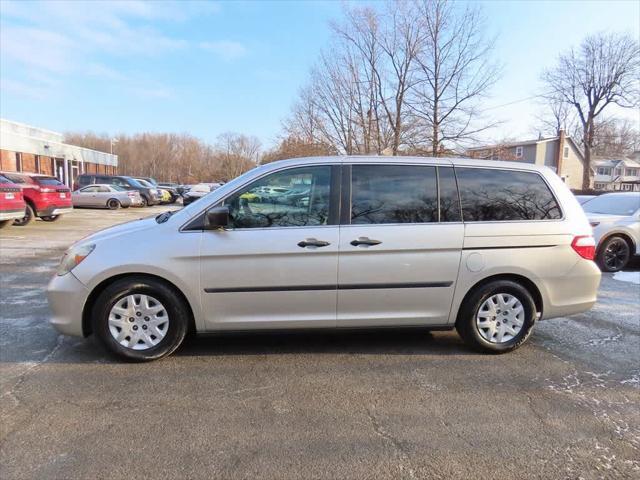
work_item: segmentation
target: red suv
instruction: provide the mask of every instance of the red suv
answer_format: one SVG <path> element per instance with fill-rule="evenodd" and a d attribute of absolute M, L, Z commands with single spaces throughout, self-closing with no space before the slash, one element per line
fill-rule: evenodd
<path fill-rule="evenodd" d="M 72 202 L 70 189 L 68 188 L 55 177 L 35 174 L 31 174 L 7 172 L 0 172 L 4 176 L 21 187 L 26 205 L 24 216 L 13 223 L 16 225 L 23 226 L 29 224 L 36 216 L 45 221 L 54 221 L 60 218 L 61 215 L 72 211 Z"/>
<path fill-rule="evenodd" d="M 23 218 L 25 214 L 25 204 L 21 188 L 2 175 L 0 175 L 0 228 L 3 228 L 11 224 L 14 220 Z"/>

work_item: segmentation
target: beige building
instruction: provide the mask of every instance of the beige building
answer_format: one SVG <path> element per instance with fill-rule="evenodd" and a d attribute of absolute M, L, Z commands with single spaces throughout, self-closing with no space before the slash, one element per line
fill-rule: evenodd
<path fill-rule="evenodd" d="M 559 131 L 559 136 L 527 141 L 476 147 L 467 150 L 467 155 L 472 158 L 522 162 L 548 167 L 555 171 L 571 189 L 581 189 L 584 166 L 584 158 L 580 148 L 570 137 L 566 137 L 563 131 Z"/>
<path fill-rule="evenodd" d="M 54 176 L 71 188 L 77 175 L 87 173 L 117 174 L 118 156 L 111 154 L 64 143 L 64 134 L 4 119 L 0 119 L 0 171 L 44 174 Z"/>

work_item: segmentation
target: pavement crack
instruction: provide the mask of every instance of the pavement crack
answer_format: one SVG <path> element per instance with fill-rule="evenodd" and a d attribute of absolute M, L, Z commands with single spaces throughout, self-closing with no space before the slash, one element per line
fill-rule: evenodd
<path fill-rule="evenodd" d="M 404 477 L 413 479 L 418 478 L 414 469 L 410 466 L 411 460 L 407 451 L 400 440 L 384 429 L 373 413 L 370 409 L 366 409 L 366 412 L 371 425 L 375 434 L 390 444 L 401 462 L 400 462 L 399 467 Z"/>
<path fill-rule="evenodd" d="M 0 395 L 0 398 L 8 397 L 12 399 L 16 407 L 20 405 L 20 400 L 15 393 L 25 381 L 28 375 L 42 365 L 46 363 L 55 355 L 62 345 L 64 339 L 64 335 L 58 335 L 56 343 L 50 352 L 39 361 L 35 362 L 31 362 L 17 378 L 13 385 L 5 392 Z"/>

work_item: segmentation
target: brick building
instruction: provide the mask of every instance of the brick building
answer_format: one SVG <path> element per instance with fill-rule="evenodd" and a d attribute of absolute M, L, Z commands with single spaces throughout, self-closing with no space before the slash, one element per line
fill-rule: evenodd
<path fill-rule="evenodd" d="M 71 187 L 77 175 L 84 173 L 94 173 L 117 174 L 118 156 L 107 153 L 67 144 L 65 144 L 63 134 L 3 119 L 0 119 L 0 171 L 33 173 L 37 173 L 55 176 L 62 182 Z"/>

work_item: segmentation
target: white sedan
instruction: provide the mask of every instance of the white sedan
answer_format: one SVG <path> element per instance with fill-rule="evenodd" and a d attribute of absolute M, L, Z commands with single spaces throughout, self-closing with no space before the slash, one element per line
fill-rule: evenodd
<path fill-rule="evenodd" d="M 74 207 L 89 207 L 100 208 L 117 209 L 121 207 L 126 208 L 130 206 L 142 206 L 142 199 L 138 191 L 132 190 L 128 190 L 120 186 L 108 184 L 92 184 L 72 192 L 72 201 Z"/>
<path fill-rule="evenodd" d="M 597 251 L 596 260 L 601 269 L 608 272 L 615 272 L 623 269 L 634 255 L 640 255 L 640 192 L 621 192 L 606 194 L 593 198 L 582 205 L 591 223 L 597 245 Z"/>

